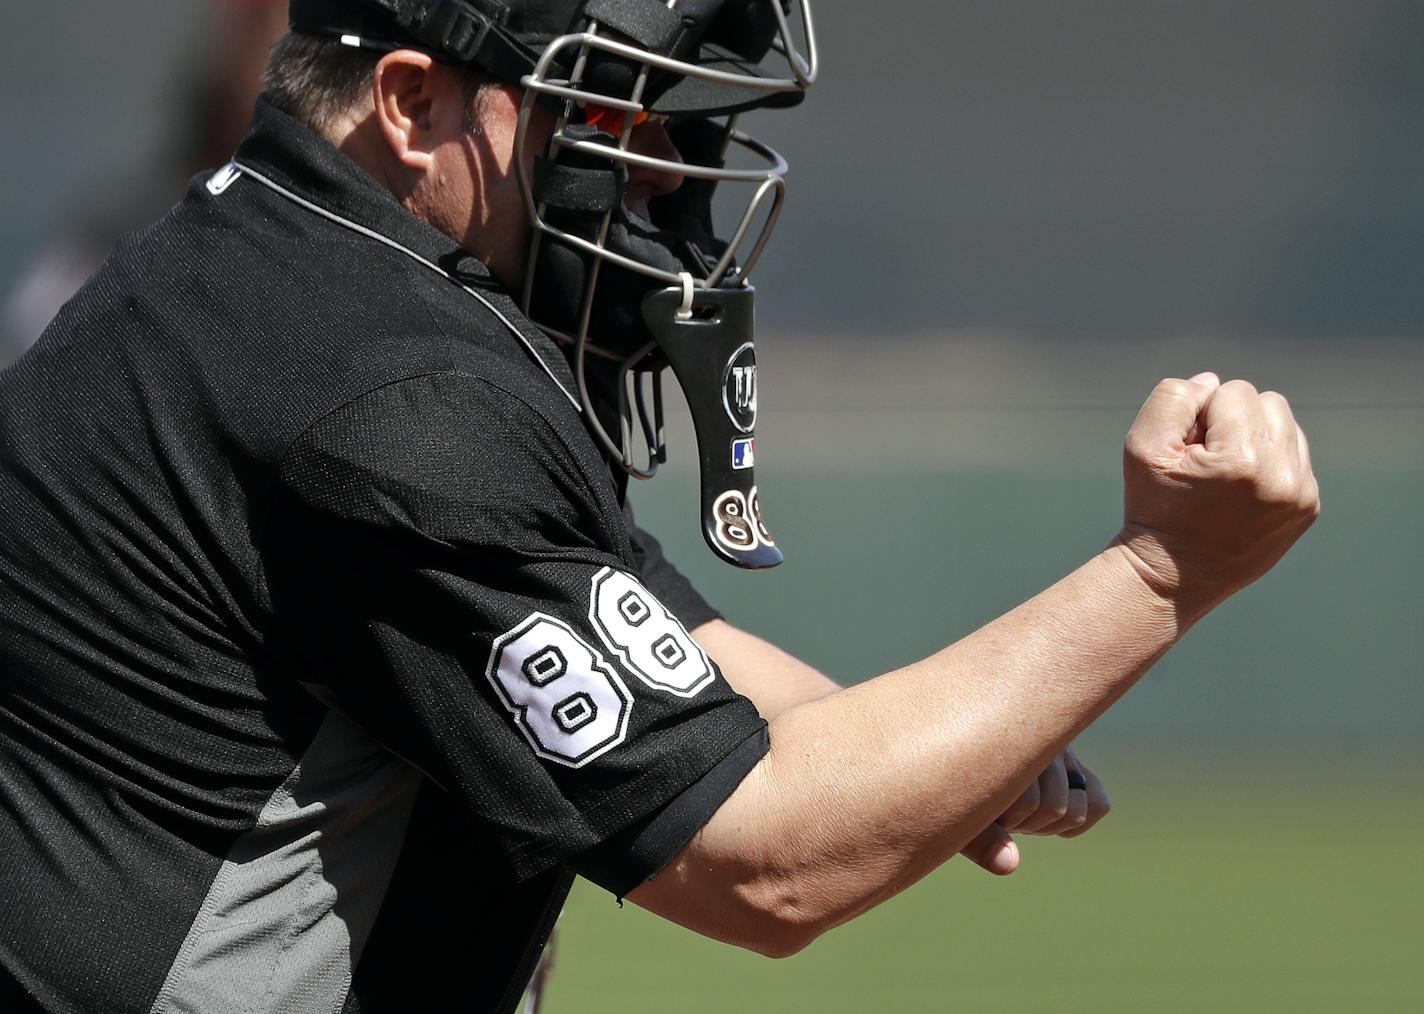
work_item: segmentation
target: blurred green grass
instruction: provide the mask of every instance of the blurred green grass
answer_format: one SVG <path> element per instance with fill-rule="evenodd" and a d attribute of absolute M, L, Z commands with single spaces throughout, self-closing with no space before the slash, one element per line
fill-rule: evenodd
<path fill-rule="evenodd" d="M 1023 868 L 1009 879 L 994 879 L 957 859 L 892 901 L 827 935 L 793 958 L 778 963 L 703 939 L 580 882 L 561 923 L 557 966 L 545 1014 L 647 1014 L 749 1011 L 826 1014 L 874 1011 L 1424 1011 L 1418 906 L 1424 896 L 1418 759 L 1381 776 L 1376 767 L 1347 772 L 1304 757 L 1300 766 L 1249 771 L 1226 765 L 1171 774 L 1143 774 L 1153 762 L 1127 752 L 1095 766 L 1110 784 L 1116 809 L 1093 833 L 1077 841 L 1026 839 Z"/>

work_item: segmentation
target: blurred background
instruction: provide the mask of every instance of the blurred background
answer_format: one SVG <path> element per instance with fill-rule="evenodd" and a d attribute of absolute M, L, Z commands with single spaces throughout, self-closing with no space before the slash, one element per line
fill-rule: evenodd
<path fill-rule="evenodd" d="M 1115 813 L 1086 840 L 1027 841 L 1022 871 L 1000 882 L 961 862 L 785 963 L 770 963 L 694 937 L 583 886 L 572 897 L 547 1012 L 779 1011 L 1424 1010 L 1418 965 L 1424 814 L 1424 590 L 1424 8 L 1417 0 L 997 0 L 863 4 L 821 0 L 822 79 L 801 111 L 763 116 L 754 124 L 793 164 L 789 205 L 759 273 L 761 388 L 758 469 L 767 518 L 789 561 L 771 574 L 740 574 L 714 561 L 697 535 L 691 438 L 682 422 L 669 474 L 633 491 L 640 518 L 728 616 L 850 683 L 926 655 L 1030 596 L 1107 543 L 1118 526 L 1120 438 L 1155 380 L 1210 369 L 1286 392 L 1311 438 L 1326 513 L 1278 570 L 1207 619 L 1078 744 L 1114 794 Z M 266 39 L 281 26 L 280 4 L 130 2 L 0 9 L 7 52 L 0 110 L 11 131 L 0 182 L 1 362 L 16 354 L 122 231 L 159 215 L 195 168 L 223 161 L 241 127 Z"/>

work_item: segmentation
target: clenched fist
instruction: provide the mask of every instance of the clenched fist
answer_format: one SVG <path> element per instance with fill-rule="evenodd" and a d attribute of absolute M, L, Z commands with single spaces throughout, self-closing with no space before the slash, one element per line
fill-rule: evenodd
<path fill-rule="evenodd" d="M 962 854 L 989 872 L 1002 876 L 1013 873 L 1019 867 L 1020 853 L 1010 833 L 1071 838 L 1084 834 L 1099 822 L 1110 810 L 1109 798 L 1101 780 L 1079 760 L 1071 748 L 1055 759 L 1000 817 L 961 850 Z"/>
<path fill-rule="evenodd" d="M 1320 514 L 1319 490 L 1311 466 L 1308 443 L 1285 398 L 1276 392 L 1261 392 L 1243 379 L 1221 383 L 1215 374 L 1203 373 L 1188 380 L 1164 379 L 1149 396 L 1127 436 L 1124 453 L 1124 525 L 1117 541 L 1128 549 L 1145 580 L 1193 620 L 1270 569 Z"/>

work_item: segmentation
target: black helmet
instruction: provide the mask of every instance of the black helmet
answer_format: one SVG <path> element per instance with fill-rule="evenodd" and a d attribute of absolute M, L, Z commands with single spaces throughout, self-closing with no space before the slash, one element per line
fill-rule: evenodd
<path fill-rule="evenodd" d="M 295 32 L 332 36 L 371 49 L 415 48 L 446 62 L 473 66 L 506 83 L 518 84 L 533 71 L 551 42 L 564 35 L 600 28 L 649 53 L 713 72 L 706 76 L 656 72 L 644 95 L 651 112 L 685 115 L 718 115 L 757 107 L 794 105 L 814 77 L 814 35 L 805 33 L 809 56 L 802 56 L 791 43 L 790 0 L 530 0 L 290 0 L 290 24 Z M 789 46 L 791 73 L 785 81 L 763 72 L 759 66 L 771 50 Z M 608 59 L 607 75 L 621 73 L 630 83 L 637 70 Z M 732 78 L 756 78 L 757 85 L 741 84 Z M 564 48 L 566 70 L 575 54 Z M 598 89 L 612 94 L 613 86 Z"/>

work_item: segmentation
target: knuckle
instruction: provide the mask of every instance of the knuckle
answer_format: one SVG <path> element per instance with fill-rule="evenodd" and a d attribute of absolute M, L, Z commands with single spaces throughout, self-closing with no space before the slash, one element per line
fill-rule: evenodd
<path fill-rule="evenodd" d="M 1021 800 L 1010 806 L 1000 819 L 1000 823 L 1006 827 L 1016 826 L 1021 823 L 1034 812 L 1035 808 Z"/>
<path fill-rule="evenodd" d="M 1217 476 L 1225 483 L 1236 486 L 1254 486 L 1259 480 L 1259 474 L 1257 454 L 1254 448 L 1246 447 L 1238 447 L 1230 455 L 1225 455 L 1220 459 Z"/>
<path fill-rule="evenodd" d="M 1266 504 L 1280 506 L 1295 507 L 1301 499 L 1301 487 L 1293 473 L 1286 469 L 1273 469 L 1262 474 L 1257 485 L 1259 498 Z"/>
<path fill-rule="evenodd" d="M 1237 378 L 1229 381 L 1222 385 L 1222 390 L 1236 396 L 1246 395 L 1249 396 L 1256 396 L 1258 392 L 1256 388 L 1251 382 Z"/>
<path fill-rule="evenodd" d="M 1189 381 L 1178 378 L 1165 378 L 1158 382 L 1154 389 L 1154 394 L 1161 396 L 1187 399 L 1191 397 L 1194 392 L 1193 386 Z"/>
<path fill-rule="evenodd" d="M 1144 462 L 1152 455 L 1152 448 L 1150 442 L 1140 431 L 1135 430 L 1129 432 L 1124 444 L 1124 454 L 1131 462 Z"/>

